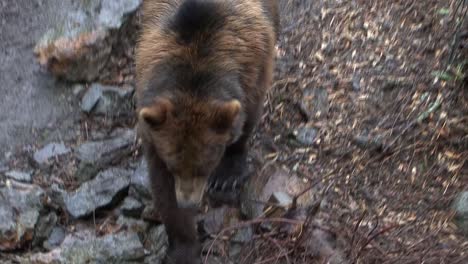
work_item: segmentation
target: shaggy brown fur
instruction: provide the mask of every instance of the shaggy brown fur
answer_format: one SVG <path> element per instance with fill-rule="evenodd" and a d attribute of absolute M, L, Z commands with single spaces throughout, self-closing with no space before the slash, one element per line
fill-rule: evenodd
<path fill-rule="evenodd" d="M 246 172 L 245 168 L 247 148 L 246 144 L 261 112 L 265 93 L 271 84 L 274 60 L 274 47 L 279 24 L 276 0 L 145 0 L 143 6 L 143 27 L 136 54 L 137 77 L 138 127 L 148 165 L 156 207 L 162 217 L 168 233 L 170 244 L 169 263 L 193 263 L 198 260 L 199 246 L 192 215 L 184 206 L 199 203 L 208 180 L 208 190 L 212 197 L 221 198 L 230 189 L 235 189 Z"/>

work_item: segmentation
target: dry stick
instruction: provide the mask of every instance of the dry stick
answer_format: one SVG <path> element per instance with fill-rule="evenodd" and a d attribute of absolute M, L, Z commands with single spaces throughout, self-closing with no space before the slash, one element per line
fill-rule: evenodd
<path fill-rule="evenodd" d="M 280 255 L 285 254 L 283 255 L 286 259 L 286 262 L 289 264 L 290 264 L 290 261 L 288 255 L 289 255 L 287 251 L 286 252 L 282 246 L 274 239 L 270 237 L 267 237 L 267 240 L 271 242 L 280 250 L 280 254 L 278 256 L 277 254 L 276 264 L 281 257 L 283 257 Z M 284 253 L 281 254 L 282 250 Z"/>
<path fill-rule="evenodd" d="M 354 246 L 354 244 L 355 236 L 357 232 L 359 227 L 367 213 L 367 211 L 364 211 L 356 224 L 353 230 L 353 232 L 350 245 L 351 245 L 351 252 Z"/>
<path fill-rule="evenodd" d="M 440 98 L 436 98 L 435 102 L 431 104 L 427 111 L 426 111 L 422 113 L 415 119 L 408 124 L 402 131 L 398 136 L 385 147 L 384 152 L 384 153 L 388 151 L 398 140 L 401 137 L 412 127 L 417 123 L 420 123 L 426 119 L 427 117 L 441 106 L 442 101 Z"/>
<path fill-rule="evenodd" d="M 267 263 L 273 260 L 279 256 L 277 256 L 275 257 L 270 258 L 260 261 L 253 263 L 255 264 L 260 264 Z M 293 250 L 291 250 L 287 252 L 280 255 L 279 257 L 284 257 L 281 255 L 287 255 L 293 252 Z"/>
<path fill-rule="evenodd" d="M 368 245 L 377 237 L 382 234 L 387 232 L 390 231 L 390 230 L 400 226 L 400 225 L 395 224 L 383 229 L 377 233 L 373 235 L 369 238 L 367 240 L 363 245 L 358 252 L 358 253 L 355 258 L 356 261 L 359 257 L 361 253 L 364 249 Z"/>
<path fill-rule="evenodd" d="M 282 218 L 268 218 L 270 219 L 262 218 L 257 218 L 255 219 L 243 222 L 240 223 L 230 227 L 225 228 L 218 233 L 215 237 L 208 250 L 204 262 L 206 263 L 215 243 L 223 233 L 251 226 L 251 225 L 266 222 L 276 222 L 293 224 L 300 225 L 304 224 L 304 222 L 302 221 L 290 219 Z"/>

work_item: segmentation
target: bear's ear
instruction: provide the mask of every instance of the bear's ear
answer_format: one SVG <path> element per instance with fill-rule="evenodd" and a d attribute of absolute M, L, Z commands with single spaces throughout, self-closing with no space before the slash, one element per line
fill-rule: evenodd
<path fill-rule="evenodd" d="M 240 113 L 241 108 L 241 104 L 239 100 L 234 99 L 227 102 L 218 102 L 215 104 L 216 106 L 214 121 L 212 128 L 215 132 L 220 133 L 226 133 L 233 125 Z"/>
<path fill-rule="evenodd" d="M 150 126 L 155 129 L 159 128 L 166 122 L 168 114 L 172 108 L 172 103 L 168 99 L 164 98 L 156 98 L 151 106 L 144 107 L 139 110 L 138 116 L 140 120 L 146 123 Z"/>

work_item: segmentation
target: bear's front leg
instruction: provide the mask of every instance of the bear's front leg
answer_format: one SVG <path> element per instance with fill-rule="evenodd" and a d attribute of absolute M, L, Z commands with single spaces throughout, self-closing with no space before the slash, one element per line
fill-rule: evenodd
<path fill-rule="evenodd" d="M 241 189 L 248 178 L 249 175 L 247 163 L 247 154 L 246 139 L 243 139 L 227 148 L 220 163 L 217 167 L 212 175 L 210 176 L 208 184 L 208 196 L 215 207 L 221 204 L 238 204 Z"/>
<path fill-rule="evenodd" d="M 146 151 L 145 155 L 147 160 L 153 196 L 154 206 L 157 211 L 160 215 L 162 221 L 165 226 L 169 242 L 169 246 L 168 253 L 165 259 L 164 263 L 171 264 L 196 264 L 201 263 L 200 255 L 201 249 L 195 225 L 195 213 L 193 210 L 180 208 L 178 206 L 175 191 L 174 178 L 154 151 Z"/>

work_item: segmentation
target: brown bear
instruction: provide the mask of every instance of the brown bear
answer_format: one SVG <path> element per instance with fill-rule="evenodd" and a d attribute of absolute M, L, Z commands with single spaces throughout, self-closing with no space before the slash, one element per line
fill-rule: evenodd
<path fill-rule="evenodd" d="M 247 175 L 246 169 L 247 143 L 261 114 L 264 96 L 272 81 L 275 53 L 275 46 L 279 22 L 276 0 L 144 0 L 142 12 L 143 16 L 142 30 L 136 52 L 138 132 L 141 138 L 144 154 L 148 164 L 155 206 L 161 217 L 167 231 L 170 245 L 167 259 L 168 263 L 199 263 L 200 248 L 193 213 L 189 208 L 199 204 L 205 192 L 214 200 L 222 200 L 226 197 L 235 197 Z"/>

